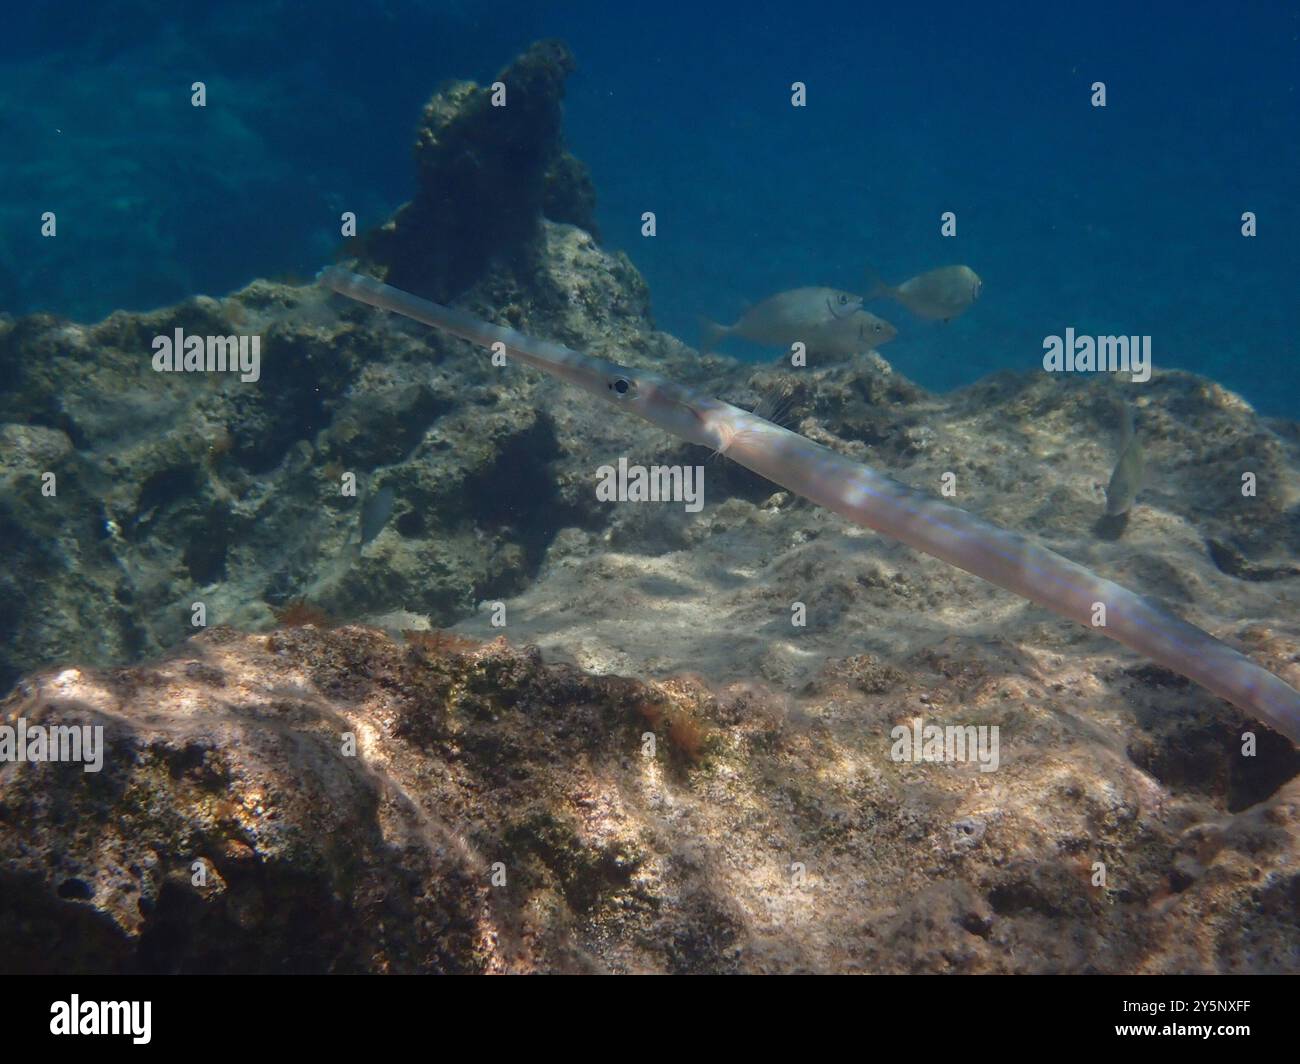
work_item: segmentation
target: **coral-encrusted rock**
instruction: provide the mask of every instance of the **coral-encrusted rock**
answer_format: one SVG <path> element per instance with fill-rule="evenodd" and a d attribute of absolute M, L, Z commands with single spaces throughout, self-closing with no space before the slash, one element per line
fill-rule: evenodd
<path fill-rule="evenodd" d="M 0 969 L 19 972 L 404 971 L 1294 971 L 1299 963 L 1300 782 L 1293 780 L 1243 814 L 1225 815 L 1226 780 L 1204 779 L 1205 792 L 1169 790 L 1068 714 L 1029 714 L 1008 698 L 980 700 L 998 660 L 952 645 L 939 674 L 880 675 L 870 661 L 830 663 L 811 698 L 796 706 L 751 683 L 714 691 L 690 676 L 648 684 L 543 663 L 538 651 L 440 633 L 413 634 L 405 645 L 369 628 L 302 628 L 255 636 L 213 628 L 161 662 L 119 671 L 66 670 L 32 676 L 0 708 L 0 724 L 103 726 L 107 743 L 100 773 L 76 765 L 0 763 Z M 888 727 L 921 711 L 934 723 L 1001 723 L 1004 763 L 988 777 L 971 765 L 894 761 Z"/>
<path fill-rule="evenodd" d="M 373 263 L 387 268 L 389 283 L 444 301 L 478 281 L 493 263 L 523 277 L 537 269 L 542 218 L 573 224 L 595 233 L 595 193 L 586 166 L 563 149 L 561 109 L 565 80 L 576 64 L 567 47 L 558 41 L 537 42 L 496 78 L 506 92 L 504 106 L 493 105 L 494 91 L 471 82 L 456 82 L 440 91 L 426 104 L 414 147 L 419 187 L 415 198 L 366 242 Z"/>

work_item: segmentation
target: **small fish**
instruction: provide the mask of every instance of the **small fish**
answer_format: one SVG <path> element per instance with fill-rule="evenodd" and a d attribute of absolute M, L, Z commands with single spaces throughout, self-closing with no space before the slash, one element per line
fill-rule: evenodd
<path fill-rule="evenodd" d="M 819 329 L 806 339 L 808 350 L 824 354 L 846 356 L 878 348 L 897 336 L 897 330 L 891 323 L 865 310 L 861 310 L 851 316 L 833 321 Z"/>
<path fill-rule="evenodd" d="M 1145 467 L 1143 451 L 1135 430 L 1134 414 L 1129 404 L 1125 403 L 1122 409 L 1122 424 L 1119 457 L 1106 490 L 1106 516 L 1112 518 L 1128 513 L 1141 487 Z"/>
<path fill-rule="evenodd" d="M 981 293 L 982 281 L 970 267 L 963 265 L 953 265 L 933 270 L 908 280 L 897 286 L 889 286 L 872 271 L 868 270 L 869 288 L 867 298 L 893 298 L 920 318 L 948 321 L 962 314 L 974 303 Z"/>
<path fill-rule="evenodd" d="M 392 486 L 386 485 L 375 491 L 369 491 L 362 504 L 360 516 L 360 538 L 358 546 L 358 552 L 376 537 L 386 525 L 394 509 L 395 492 Z"/>
<path fill-rule="evenodd" d="M 781 292 L 766 299 L 751 308 L 733 325 L 725 326 L 703 319 L 700 355 L 708 354 L 726 336 L 733 334 L 763 345 L 784 347 L 799 341 L 811 344 L 812 337 L 828 326 L 862 312 L 862 297 L 844 291 L 821 287 L 807 287 Z"/>

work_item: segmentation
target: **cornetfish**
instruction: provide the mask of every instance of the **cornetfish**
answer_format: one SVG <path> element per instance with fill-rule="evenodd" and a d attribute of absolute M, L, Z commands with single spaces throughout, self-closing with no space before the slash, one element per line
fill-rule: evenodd
<path fill-rule="evenodd" d="M 401 314 L 486 348 L 499 343 L 510 357 L 559 378 L 678 437 L 723 454 L 778 485 L 844 517 L 958 567 L 1107 636 L 1142 655 L 1198 683 L 1300 744 L 1300 692 L 1249 658 L 1151 600 L 1119 586 L 1022 535 L 1001 528 L 733 405 L 702 395 L 647 370 L 626 367 L 482 321 L 467 312 L 442 306 L 335 266 L 321 272 L 320 284 L 352 299 Z"/>

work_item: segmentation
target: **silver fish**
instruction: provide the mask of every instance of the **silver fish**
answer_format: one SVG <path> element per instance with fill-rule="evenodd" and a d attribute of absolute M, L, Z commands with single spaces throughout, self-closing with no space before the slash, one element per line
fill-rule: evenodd
<path fill-rule="evenodd" d="M 814 332 L 806 341 L 808 350 L 831 355 L 845 356 L 878 348 L 897 336 L 897 330 L 891 323 L 865 310 L 861 310 L 853 315 L 833 321 Z"/>
<path fill-rule="evenodd" d="M 912 278 L 897 286 L 888 285 L 869 269 L 868 276 L 870 282 L 867 299 L 891 298 L 899 302 L 915 315 L 922 318 L 948 321 L 964 313 L 979 298 L 983 282 L 969 266 L 955 265 L 936 269 Z"/>
<path fill-rule="evenodd" d="M 1119 457 L 1106 490 L 1106 517 L 1116 517 L 1128 513 L 1141 487 L 1145 469 L 1143 450 L 1135 429 L 1134 415 L 1131 407 L 1125 402 L 1122 409 L 1122 425 Z"/>
<path fill-rule="evenodd" d="M 363 548 L 383 530 L 392 514 L 395 502 L 395 492 L 392 486 L 386 485 L 376 490 L 368 491 L 361 507 L 358 551 Z"/>
<path fill-rule="evenodd" d="M 724 326 L 708 320 L 702 320 L 702 337 L 699 349 L 701 355 L 707 354 L 725 337 L 733 334 L 763 345 L 786 347 L 798 341 L 811 345 L 811 338 L 826 327 L 862 312 L 862 297 L 837 289 L 818 287 L 807 287 L 781 292 L 766 299 L 751 308 L 732 326 Z"/>

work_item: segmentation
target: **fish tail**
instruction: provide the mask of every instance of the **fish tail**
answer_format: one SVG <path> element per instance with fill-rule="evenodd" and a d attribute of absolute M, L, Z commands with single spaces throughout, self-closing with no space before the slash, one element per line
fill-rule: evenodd
<path fill-rule="evenodd" d="M 894 287 L 886 283 L 876 269 L 868 263 L 864 271 L 864 291 L 863 296 L 864 300 L 870 300 L 880 298 L 892 297 L 895 293 Z"/>
<path fill-rule="evenodd" d="M 725 336 L 731 332 L 731 328 L 719 324 L 701 316 L 699 320 L 700 332 L 700 339 L 698 349 L 701 357 L 710 353 Z"/>

